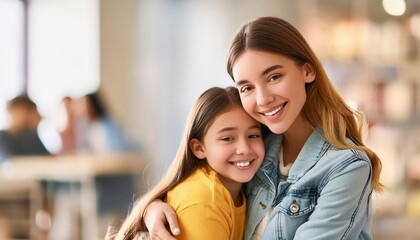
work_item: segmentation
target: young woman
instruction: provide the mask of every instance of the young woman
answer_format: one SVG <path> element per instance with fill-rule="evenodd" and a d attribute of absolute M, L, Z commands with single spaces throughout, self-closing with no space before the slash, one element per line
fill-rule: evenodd
<path fill-rule="evenodd" d="M 245 227 L 246 200 L 241 190 L 243 183 L 250 181 L 261 165 L 264 155 L 264 147 L 261 135 L 261 125 L 246 113 L 242 107 L 237 89 L 233 87 L 223 88 L 214 87 L 204 92 L 197 101 L 190 114 L 182 142 L 176 156 L 165 177 L 152 189 L 137 202 L 133 210 L 120 229 L 115 239 L 133 239 L 142 227 L 140 224 L 146 208 L 151 201 L 157 198 L 166 198 L 166 202 L 175 210 L 182 231 L 178 239 L 242 239 Z"/>
<path fill-rule="evenodd" d="M 371 239 L 370 228 L 373 214 L 371 197 L 373 190 L 381 191 L 382 186 L 379 180 L 381 168 L 381 161 L 374 152 L 364 145 L 362 139 L 364 119 L 361 114 L 351 109 L 339 95 L 328 78 L 321 64 L 301 34 L 289 23 L 281 19 L 273 17 L 262 17 L 245 24 L 235 36 L 229 50 L 227 69 L 240 93 L 242 104 L 246 112 L 256 120 L 269 128 L 272 134 L 265 138 L 266 153 L 264 161 L 258 172 L 247 186 L 248 210 L 249 219 L 244 239 Z M 165 230 L 164 223 L 168 222 L 171 230 L 178 227 L 173 211 L 157 199 L 148 208 L 144 221 L 153 239 L 176 239 Z"/>

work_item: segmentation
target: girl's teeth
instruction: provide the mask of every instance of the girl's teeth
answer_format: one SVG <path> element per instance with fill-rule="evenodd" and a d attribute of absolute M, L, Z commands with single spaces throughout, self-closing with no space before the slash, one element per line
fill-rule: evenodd
<path fill-rule="evenodd" d="M 250 162 L 239 162 L 234 164 L 237 166 L 240 167 L 245 167 L 250 165 Z"/>

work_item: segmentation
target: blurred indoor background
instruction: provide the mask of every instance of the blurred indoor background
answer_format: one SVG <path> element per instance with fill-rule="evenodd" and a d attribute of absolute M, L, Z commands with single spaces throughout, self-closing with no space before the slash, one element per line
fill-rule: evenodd
<path fill-rule="evenodd" d="M 388 189 L 382 194 L 374 196 L 375 217 L 372 230 L 375 239 L 420 239 L 420 85 L 420 0 L 189 0 L 0 0 L 0 130 L 10 126 L 10 101 L 19 95 L 27 95 L 37 106 L 39 116 L 36 134 L 47 150 L 44 154 L 4 155 L 0 162 L 0 239 L 90 239 L 102 239 L 109 224 L 118 224 L 128 211 L 134 198 L 142 193 L 164 173 L 177 149 L 189 109 L 193 102 L 204 89 L 215 85 L 224 86 L 233 85 L 225 68 L 228 45 L 233 35 L 243 23 L 257 17 L 270 15 L 280 17 L 290 22 L 300 30 L 318 55 L 335 85 L 349 103 L 364 113 L 369 121 L 367 145 L 374 149 L 383 161 L 382 181 Z M 101 98 L 102 112 L 101 117 L 85 117 L 88 107 L 86 98 L 93 94 Z M 101 130 L 108 127 L 122 139 L 117 143 L 104 143 L 107 138 Z M 90 124 L 92 119 L 104 119 L 106 125 Z M 76 122 L 77 129 L 69 128 L 71 120 Z"/>

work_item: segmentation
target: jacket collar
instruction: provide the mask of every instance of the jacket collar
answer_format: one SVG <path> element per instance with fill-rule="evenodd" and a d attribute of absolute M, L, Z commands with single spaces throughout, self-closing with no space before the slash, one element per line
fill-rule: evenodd
<path fill-rule="evenodd" d="M 326 152 L 330 145 L 323 136 L 321 131 L 318 129 L 313 132 L 307 140 L 303 147 L 289 172 L 288 181 L 295 182 L 299 179 L 306 174 L 306 172 L 310 170 Z"/>
<path fill-rule="evenodd" d="M 329 143 L 325 140 L 320 129 L 316 129 L 318 130 L 313 131 L 309 138 L 308 138 L 289 172 L 288 181 L 294 183 L 303 176 L 310 170 L 325 153 L 329 147 Z M 272 180 L 277 179 L 279 160 L 279 153 L 281 150 L 283 135 L 281 134 L 272 134 L 265 139 L 265 145 L 266 151 L 265 158 L 261 166 L 261 168 L 266 175 Z"/>

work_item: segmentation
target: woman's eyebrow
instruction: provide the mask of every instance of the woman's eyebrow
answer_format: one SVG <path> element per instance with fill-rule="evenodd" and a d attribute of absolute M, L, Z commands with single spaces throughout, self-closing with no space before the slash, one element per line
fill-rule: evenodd
<path fill-rule="evenodd" d="M 263 76 L 272 71 L 279 68 L 283 68 L 283 66 L 281 65 L 274 65 L 270 67 L 269 67 L 262 72 L 260 76 Z"/>
<path fill-rule="evenodd" d="M 265 69 L 260 75 L 261 77 L 276 69 L 282 68 L 285 66 L 279 65 L 274 65 L 272 66 L 271 66 Z M 236 82 L 236 86 L 239 86 L 244 84 L 250 81 L 246 80 L 240 80 L 238 81 L 234 81 Z"/>
<path fill-rule="evenodd" d="M 238 86 L 246 84 L 246 83 L 250 81 L 244 80 L 238 80 L 240 81 L 236 81 L 236 86 Z"/>

